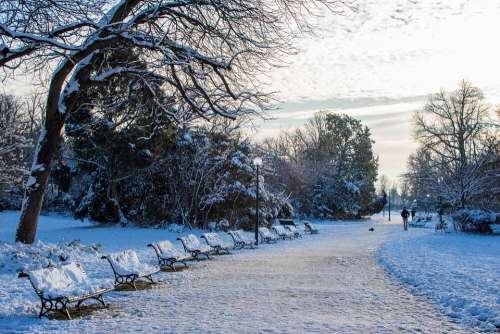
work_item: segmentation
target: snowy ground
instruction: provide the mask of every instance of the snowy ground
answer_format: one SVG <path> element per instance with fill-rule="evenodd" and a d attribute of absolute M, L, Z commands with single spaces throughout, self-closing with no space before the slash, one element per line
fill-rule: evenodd
<path fill-rule="evenodd" d="M 437 307 L 424 296 L 412 294 L 405 285 L 390 277 L 378 263 L 377 252 L 381 244 L 400 237 L 400 226 L 367 221 L 346 223 L 332 222 L 320 225 L 320 234 L 293 241 L 284 241 L 272 246 L 265 245 L 256 250 L 248 250 L 194 264 L 187 270 L 175 273 L 161 273 L 155 277 L 163 282 L 149 290 L 129 292 L 114 292 L 107 295 L 106 301 L 112 305 L 109 309 L 97 311 L 86 317 L 71 321 L 39 320 L 34 316 L 38 302 L 31 288 L 25 280 L 17 279 L 12 263 L 0 268 L 0 332 L 58 333 L 62 332 L 101 333 L 107 332 L 188 333 L 301 333 L 305 332 L 332 333 L 470 333 L 472 329 L 466 329 L 439 311 Z M 175 240 L 177 233 L 148 229 L 97 228 L 60 217 L 42 218 L 38 237 L 45 242 L 56 242 L 63 238 L 69 242 L 77 237 L 88 245 L 98 241 L 103 244 L 103 252 L 128 248 L 136 249 L 143 260 L 154 262 L 153 252 L 144 246 L 148 242 L 161 239 Z M 98 259 L 98 254 L 86 247 L 77 250 L 65 249 L 71 257 L 80 259 L 89 275 L 95 278 L 110 278 L 111 273 L 105 262 Z M 0 213 L 0 240 L 12 240 L 17 216 L 12 213 Z M 0 254 L 8 254 L 4 250 L 12 245 L 0 242 Z M 375 232 L 368 232 L 368 226 L 375 226 Z M 9 262 L 6 258 L 0 258 L 1 263 Z M 417 231 L 410 233 L 419 235 L 425 232 Z"/>
<path fill-rule="evenodd" d="M 400 233 L 400 238 L 383 244 L 379 253 L 381 264 L 399 280 L 409 286 L 411 291 L 416 295 L 425 295 L 438 304 L 443 312 L 466 326 L 492 331 L 500 330 L 500 236 L 486 236 L 457 233 L 436 233 L 431 229 L 413 229 L 410 234 Z"/>

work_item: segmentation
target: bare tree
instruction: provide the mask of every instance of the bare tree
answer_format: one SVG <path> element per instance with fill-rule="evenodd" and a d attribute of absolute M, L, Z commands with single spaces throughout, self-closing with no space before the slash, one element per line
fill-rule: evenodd
<path fill-rule="evenodd" d="M 378 189 L 379 193 L 387 192 L 388 184 L 388 179 L 386 175 L 381 175 L 378 181 Z"/>
<path fill-rule="evenodd" d="M 22 191 L 26 177 L 29 173 L 29 169 L 34 148 L 33 144 L 40 130 L 40 124 L 42 109 L 38 103 L 40 95 L 36 94 L 26 97 L 18 97 L 10 95 L 0 94 L 0 211 L 2 207 L 12 209 L 20 207 L 22 202 Z"/>
<path fill-rule="evenodd" d="M 457 91 L 450 93 L 442 91 L 430 97 L 425 109 L 416 113 L 414 119 L 416 127 L 416 137 L 421 145 L 420 153 L 410 158 L 410 179 L 415 182 L 416 178 L 420 178 L 419 185 L 443 197 L 454 205 L 464 208 L 470 197 L 481 188 L 482 168 L 491 156 L 492 149 L 498 144 L 498 131 L 492 127 L 489 121 L 489 112 L 490 108 L 484 101 L 483 95 L 480 89 L 465 81 L 461 81 Z"/>
<path fill-rule="evenodd" d="M 26 149 L 30 147 L 32 143 L 26 132 L 26 124 L 23 120 L 25 116 L 23 109 L 23 104 L 21 100 L 9 95 L 0 95 L 0 171 L 0 186 L 18 184 L 22 183 L 22 178 L 27 172 L 22 163 Z"/>
<path fill-rule="evenodd" d="M 45 124 L 39 139 L 28 182 L 16 240 L 27 243 L 34 241 L 39 214 L 54 155 L 61 138 L 61 130 L 69 112 L 78 108 L 80 91 L 107 82 L 116 76 L 127 75 L 132 77 L 128 94 L 134 94 L 135 82 L 141 82 L 155 92 L 154 87 L 161 85 L 165 98 L 157 97 L 157 105 L 174 120 L 189 121 L 197 117 L 209 118 L 215 115 L 233 118 L 242 113 L 253 113 L 266 108 L 269 96 L 259 90 L 255 80 L 257 74 L 265 70 L 284 53 L 291 52 L 291 42 L 297 31 L 310 28 L 304 20 L 314 5 L 328 4 L 331 10 L 342 10 L 343 0 L 105 0 L 6 0 L 0 6 L 0 66 L 7 70 L 25 69 L 52 72 L 47 94 Z M 115 48 L 128 48 L 140 54 L 146 67 L 128 63 L 92 71 L 104 54 Z"/>

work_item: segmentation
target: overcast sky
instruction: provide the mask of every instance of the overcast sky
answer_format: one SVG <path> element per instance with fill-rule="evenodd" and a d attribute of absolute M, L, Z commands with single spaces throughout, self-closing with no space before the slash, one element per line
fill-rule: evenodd
<path fill-rule="evenodd" d="M 326 13 L 317 22 L 321 29 L 316 37 L 306 37 L 300 41 L 301 53 L 288 59 L 291 66 L 275 70 L 271 75 L 271 89 L 280 91 L 281 109 L 272 114 L 276 120 L 262 124 L 256 134 L 257 138 L 275 135 L 279 131 L 301 126 L 309 116 L 319 110 L 330 110 L 349 114 L 360 119 L 372 129 L 376 152 L 380 159 L 381 173 L 395 178 L 404 171 L 407 157 L 416 148 L 412 138 L 411 113 L 424 105 L 428 94 L 444 89 L 453 90 L 462 78 L 469 80 L 482 89 L 491 104 L 500 103 L 500 74 L 498 70 L 500 59 L 500 45 L 497 40 L 500 29 L 500 2 L 484 0 L 357 0 L 358 11 L 341 17 Z"/>
<path fill-rule="evenodd" d="M 320 110 L 327 110 L 345 113 L 360 119 L 371 128 L 380 165 L 380 173 L 395 179 L 404 171 L 408 155 L 413 152 L 416 146 L 412 138 L 411 114 L 423 106 L 428 95 L 441 89 L 454 90 L 462 77 L 482 88 L 490 104 L 500 104 L 500 44 L 497 39 L 500 28 L 500 0 L 354 0 L 358 9 L 341 16 L 326 12 L 315 20 L 319 28 L 315 37 L 307 36 L 298 42 L 302 52 L 286 60 L 290 66 L 277 69 L 270 73 L 268 79 L 271 91 L 279 91 L 279 97 L 283 102 L 281 109 L 271 114 L 276 120 L 258 123 L 259 127 L 254 136 L 258 139 L 276 135 L 282 130 L 288 130 L 301 126 L 314 113 Z M 29 93 L 33 88 L 29 83 L 10 81 L 2 86 L 5 92 L 21 95 Z"/>

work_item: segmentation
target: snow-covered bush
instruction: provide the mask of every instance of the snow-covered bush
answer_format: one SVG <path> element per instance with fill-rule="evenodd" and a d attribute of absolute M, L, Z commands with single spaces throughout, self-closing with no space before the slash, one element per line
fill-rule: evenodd
<path fill-rule="evenodd" d="M 465 209 L 463 209 L 456 212 L 452 215 L 455 226 L 461 231 L 468 232 L 489 233 L 493 232 L 490 226 L 492 224 L 500 224 L 500 213 L 488 211 Z"/>
<path fill-rule="evenodd" d="M 234 225 L 249 227 L 255 222 L 256 191 L 256 170 L 252 162 L 254 146 L 236 130 L 212 125 L 187 128 L 168 127 L 158 134 L 156 139 L 139 145 L 133 144 L 141 132 L 133 127 L 111 130 L 94 128 L 89 135 L 94 136 L 96 144 L 90 147 L 73 136 L 71 143 L 75 149 L 76 161 L 80 160 L 67 188 L 72 189 L 78 184 L 74 213 L 79 218 L 87 217 L 100 223 L 117 222 L 116 213 L 125 220 L 143 226 L 157 226 L 166 227 L 169 223 L 190 227 L 214 228 L 227 228 Z M 264 181 L 265 176 L 260 177 L 260 217 L 264 224 L 282 212 L 291 212 L 285 196 L 269 192 Z M 141 165 L 131 158 L 135 152 L 142 152 L 141 157 L 147 156 L 147 163 Z M 101 135 L 113 141 L 98 141 Z M 224 227 L 215 222 L 225 221 Z"/>
<path fill-rule="evenodd" d="M 39 241 L 34 244 L 30 245 L 19 243 L 8 243 L 0 242 L 0 273 L 15 273 L 23 271 L 27 271 L 55 265 L 68 261 L 78 261 L 82 258 L 93 256 L 97 258 L 99 254 L 100 248 L 100 244 L 88 245 L 82 245 L 77 239 L 69 243 L 60 242 L 59 244 L 46 243 Z"/>

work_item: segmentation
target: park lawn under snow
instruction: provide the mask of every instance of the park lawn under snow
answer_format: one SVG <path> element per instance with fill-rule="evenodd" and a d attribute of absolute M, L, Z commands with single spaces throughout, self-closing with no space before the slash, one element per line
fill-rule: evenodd
<path fill-rule="evenodd" d="M 39 320 L 33 316 L 38 313 L 40 301 L 25 278 L 17 278 L 18 272 L 46 267 L 50 264 L 60 265 L 62 259 L 79 263 L 91 280 L 101 282 L 105 285 L 112 285 L 113 274 L 107 261 L 101 259 L 101 255 L 129 249 L 136 251 L 141 260 L 151 265 L 157 265 L 157 260 L 153 250 L 146 245 L 154 241 L 169 240 L 181 250 L 183 246 L 176 240 L 179 236 L 191 233 L 199 236 L 204 231 L 198 230 L 189 230 L 177 225 L 172 226 L 168 229 L 141 228 L 113 226 L 107 227 L 99 226 L 86 221 L 79 221 L 67 216 L 57 215 L 41 216 L 37 231 L 36 242 L 32 245 L 17 244 L 12 242 L 15 238 L 15 232 L 19 218 L 19 212 L 8 212 L 0 212 L 0 283 L 0 333 L 13 331 L 18 328 L 25 328 L 31 324 L 50 321 L 46 319 Z M 106 301 L 112 304 L 116 296 L 114 292 L 105 296 Z M 176 275 L 182 277 L 182 272 Z"/>
<path fill-rule="evenodd" d="M 64 259 L 81 263 L 90 279 L 102 282 L 110 281 L 113 275 L 107 262 L 99 258 L 101 254 L 128 249 L 136 251 L 141 261 L 153 265 L 157 263 L 154 252 L 146 246 L 149 242 L 167 239 L 180 247 L 177 237 L 188 233 L 201 234 L 201 230 L 178 230 L 102 227 L 63 216 L 41 216 L 36 243 L 32 246 L 12 243 L 18 219 L 17 212 L 1 212 L 0 217 L 0 326 L 0 332 L 64 332 L 68 329 L 76 329 L 81 332 L 105 332 L 113 328 L 128 332 L 160 332 L 167 328 L 172 332 L 191 332 L 217 325 L 211 332 L 232 332 L 236 330 L 253 333 L 267 327 L 272 332 L 299 332 L 308 331 L 348 333 L 359 332 L 427 332 L 435 332 L 430 328 L 438 328 L 440 333 L 462 332 L 419 296 L 413 298 L 383 272 L 372 258 L 381 242 L 385 241 L 379 252 L 381 263 L 400 280 L 409 285 L 414 294 L 427 296 L 458 322 L 468 326 L 495 331 L 499 323 L 499 238 L 453 234 L 435 234 L 432 230 L 412 229 L 407 233 L 399 232 L 399 226 L 367 221 L 321 225 L 320 234 L 293 241 L 288 241 L 193 265 L 189 270 L 173 273 L 160 273 L 155 278 L 163 283 L 149 291 L 111 292 L 104 297 L 112 308 L 66 322 L 35 318 L 40 302 L 27 280 L 17 278 L 17 271 L 45 267 L 51 262 L 58 264 Z M 264 300 L 248 292 L 256 289 L 274 298 Z M 298 300 L 290 297 L 309 290 L 297 305 Z M 218 318 L 221 323 L 205 316 L 204 311 Z M 278 315 L 284 319 L 276 324 L 272 319 Z M 274 307 L 270 314 L 261 304 Z M 244 308 L 234 297 L 245 299 Z M 375 226 L 375 232 L 368 232 L 368 226 Z M 194 313 L 199 319 L 193 323 Z M 310 323 L 299 318 L 310 318 Z M 250 276 L 255 278 L 243 284 Z"/>
<path fill-rule="evenodd" d="M 487 236 L 456 233 L 436 233 L 431 229 L 410 229 L 409 235 L 401 234 L 401 238 L 385 242 L 379 251 L 380 261 L 384 267 L 398 279 L 409 286 L 413 294 L 426 296 L 439 305 L 442 311 L 459 322 L 469 327 L 473 327 L 488 331 L 498 331 L 500 327 L 500 236 Z"/>

